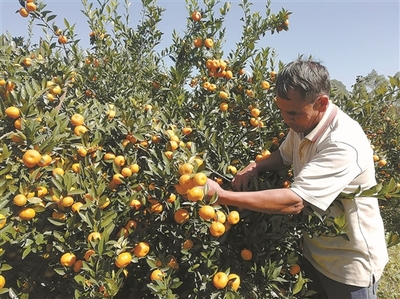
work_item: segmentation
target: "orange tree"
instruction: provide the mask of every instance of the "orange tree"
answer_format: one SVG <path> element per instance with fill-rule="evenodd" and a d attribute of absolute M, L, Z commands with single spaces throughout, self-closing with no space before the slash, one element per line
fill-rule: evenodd
<path fill-rule="evenodd" d="M 287 131 L 274 104 L 274 80 L 281 63 L 275 63 L 273 48 L 257 48 L 257 41 L 267 33 L 277 33 L 288 29 L 290 11 L 283 9 L 274 15 L 266 3 L 265 16 L 251 10 L 251 3 L 243 0 L 239 5 L 243 11 L 243 29 L 239 43 L 228 53 L 223 52 L 224 20 L 231 6 L 214 1 L 187 0 L 187 26 L 182 37 L 174 32 L 171 46 L 159 51 L 155 49 L 163 34 L 157 27 L 164 11 L 152 1 L 142 0 L 142 18 L 136 28 L 129 27 L 129 10 L 126 2 L 124 18 L 120 14 L 119 1 L 99 1 L 96 5 L 85 0 L 82 9 L 92 31 L 87 35 L 92 47 L 89 51 L 80 48 L 73 26 L 66 19 L 61 27 L 43 2 L 23 1 L 21 16 L 30 18 L 29 29 L 36 22 L 43 27 L 47 37 L 36 44 L 20 41 L 13 43 L 11 37 L 2 35 L 0 87 L 1 130 L 0 213 L 1 247 L 0 256 L 1 294 L 15 295 L 21 298 L 125 298 L 131 296 L 142 298 L 302 298 L 312 294 L 307 285 L 307 274 L 299 267 L 301 229 L 333 235 L 343 234 L 343 223 L 337 220 L 261 214 L 216 204 L 215 197 L 210 201 L 204 200 L 203 185 L 207 176 L 227 187 L 237 171 L 251 160 L 265 158 L 278 147 Z M 291 169 L 281 173 L 264 175 L 254 183 L 254 189 L 290 186 Z M 385 188 L 369 191 L 380 198 L 397 197 L 397 188 L 385 178 L 382 182 Z M 365 103 L 355 101 L 361 110 Z"/>

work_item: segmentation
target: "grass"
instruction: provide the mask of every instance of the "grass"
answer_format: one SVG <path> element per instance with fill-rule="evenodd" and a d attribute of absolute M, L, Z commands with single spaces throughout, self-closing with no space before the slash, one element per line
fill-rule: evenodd
<path fill-rule="evenodd" d="M 386 267 L 383 275 L 380 282 L 378 292 L 378 299 L 395 299 L 400 298 L 400 287 L 399 289 L 400 281 L 400 243 L 395 246 L 389 247 L 388 252 L 389 250 L 389 261 Z"/>

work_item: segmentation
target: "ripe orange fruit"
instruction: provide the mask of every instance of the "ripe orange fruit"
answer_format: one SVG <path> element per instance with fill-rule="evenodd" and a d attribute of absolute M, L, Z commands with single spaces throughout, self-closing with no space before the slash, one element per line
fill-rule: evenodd
<path fill-rule="evenodd" d="M 63 176 L 65 172 L 64 171 L 62 168 L 58 167 L 57 167 L 53 169 L 52 173 L 53 177 L 56 177 L 58 175 Z"/>
<path fill-rule="evenodd" d="M 22 194 L 20 194 L 16 195 L 13 199 L 13 203 L 18 206 L 22 207 L 23 206 L 27 203 L 27 198 L 26 196 Z"/>
<path fill-rule="evenodd" d="M 228 110 L 229 107 L 228 103 L 224 102 L 223 101 L 220 105 L 220 111 L 224 112 Z"/>
<path fill-rule="evenodd" d="M 111 152 L 107 152 L 103 157 L 104 160 L 114 160 L 116 156 L 112 153 Z"/>
<path fill-rule="evenodd" d="M 190 135 L 192 133 L 193 129 L 189 127 L 186 127 L 182 128 L 182 133 L 186 136 Z"/>
<path fill-rule="evenodd" d="M 26 67 L 28 67 L 32 65 L 32 61 L 31 58 L 27 57 L 23 59 L 22 64 Z"/>
<path fill-rule="evenodd" d="M 193 42 L 194 46 L 198 48 L 202 46 L 203 44 L 203 40 L 200 38 L 195 38 Z"/>
<path fill-rule="evenodd" d="M 86 251 L 84 255 L 84 259 L 87 261 L 89 261 L 90 257 L 94 254 L 95 254 L 95 250 L 91 249 L 90 249 Z"/>
<path fill-rule="evenodd" d="M 129 230 L 130 229 L 136 229 L 137 225 L 137 222 L 134 220 L 132 219 L 130 220 L 126 223 L 125 228 Z"/>
<path fill-rule="evenodd" d="M 219 222 L 223 224 L 226 222 L 226 215 L 223 211 L 219 210 L 217 210 L 214 217 L 214 220 Z"/>
<path fill-rule="evenodd" d="M 72 125 L 76 126 L 80 125 L 83 125 L 84 124 L 84 120 L 85 120 L 83 116 L 80 114 L 76 113 L 72 115 L 70 119 Z"/>
<path fill-rule="evenodd" d="M 98 232 L 92 232 L 88 235 L 87 239 L 89 242 L 99 240 L 101 239 L 101 234 Z"/>
<path fill-rule="evenodd" d="M 205 205 L 201 207 L 198 212 L 199 215 L 202 219 L 209 220 L 214 218 L 216 213 L 214 207 L 213 207 L 209 205 Z"/>
<path fill-rule="evenodd" d="M 2 229 L 6 224 L 7 220 L 5 216 L 6 215 L 0 214 L 0 229 Z"/>
<path fill-rule="evenodd" d="M 83 203 L 81 202 L 76 202 L 72 204 L 71 208 L 72 212 L 77 213 L 78 213 L 80 209 L 83 205 Z"/>
<path fill-rule="evenodd" d="M 52 159 L 50 155 L 49 154 L 45 154 L 41 156 L 41 160 L 36 164 L 41 167 L 48 166 L 52 161 Z"/>
<path fill-rule="evenodd" d="M 125 167 L 121 169 L 121 172 L 122 176 L 127 177 L 133 176 L 132 175 L 132 171 L 129 167 Z"/>
<path fill-rule="evenodd" d="M 219 237 L 223 235 L 225 233 L 226 229 L 224 225 L 224 224 L 221 223 L 217 221 L 213 221 L 209 229 L 212 236 L 213 235 L 215 237 Z"/>
<path fill-rule="evenodd" d="M 65 253 L 61 256 L 60 260 L 60 264 L 65 267 L 71 267 L 75 264 L 76 260 L 76 258 L 75 254 L 71 253 Z"/>
<path fill-rule="evenodd" d="M 182 247 L 182 248 L 186 250 L 190 250 L 194 245 L 193 241 L 191 239 L 187 239 L 183 242 Z"/>
<path fill-rule="evenodd" d="M 119 268 L 121 268 L 126 267 L 130 262 L 131 264 L 132 259 L 132 255 L 128 252 L 121 252 L 117 257 L 115 261 L 115 265 Z"/>
<path fill-rule="evenodd" d="M 378 166 L 382 167 L 386 165 L 387 163 L 388 162 L 384 159 L 380 159 L 378 163 Z"/>
<path fill-rule="evenodd" d="M 204 186 L 207 182 L 207 178 L 206 174 L 202 173 L 203 172 L 199 172 L 194 175 L 193 180 L 196 186 Z"/>
<path fill-rule="evenodd" d="M 179 185 L 186 189 L 189 189 L 195 186 L 194 182 L 192 178 L 192 175 L 188 174 L 184 174 L 179 177 Z"/>
<path fill-rule="evenodd" d="M 119 155 L 114 158 L 114 163 L 119 166 L 121 166 L 125 165 L 125 157 L 121 155 Z"/>
<path fill-rule="evenodd" d="M 19 13 L 22 17 L 26 18 L 29 14 L 29 13 L 26 9 L 22 7 L 22 8 L 19 9 Z"/>
<path fill-rule="evenodd" d="M 80 165 L 79 163 L 75 163 L 71 165 L 71 169 L 76 173 L 79 173 L 80 169 Z"/>
<path fill-rule="evenodd" d="M 223 272 L 217 272 L 214 276 L 212 281 L 214 286 L 218 289 L 222 289 L 226 287 L 228 283 L 228 276 Z"/>
<path fill-rule="evenodd" d="M 12 91 L 13 91 L 15 87 L 15 83 L 11 81 L 7 81 L 6 86 L 7 91 L 11 92 Z"/>
<path fill-rule="evenodd" d="M 289 273 L 294 276 L 295 275 L 299 273 L 301 269 L 300 265 L 296 264 L 293 264 L 290 266 Z"/>
<path fill-rule="evenodd" d="M 60 35 L 58 39 L 58 42 L 61 44 L 66 44 L 68 42 L 68 38 L 66 36 L 62 35 Z"/>
<path fill-rule="evenodd" d="M 129 204 L 130 207 L 136 210 L 139 210 L 141 208 L 142 204 L 140 201 L 136 199 L 132 199 Z"/>
<path fill-rule="evenodd" d="M 73 267 L 73 271 L 76 273 L 80 272 L 81 269 L 83 265 L 83 261 L 82 260 L 78 260 L 74 263 Z"/>
<path fill-rule="evenodd" d="M 137 163 L 133 163 L 135 164 L 130 165 L 130 170 L 131 170 L 133 174 L 138 173 L 140 169 L 140 167 Z"/>
<path fill-rule="evenodd" d="M 26 10 L 30 12 L 36 11 L 36 6 L 33 2 L 29 2 L 27 3 L 26 4 Z"/>
<path fill-rule="evenodd" d="M 229 165 L 227 168 L 228 173 L 230 173 L 234 175 L 237 173 L 237 168 L 234 166 L 233 165 Z"/>
<path fill-rule="evenodd" d="M 20 116 L 20 111 L 17 107 L 13 106 L 6 108 L 5 113 L 8 117 L 15 119 L 19 118 Z"/>
<path fill-rule="evenodd" d="M 219 94 L 220 99 L 225 100 L 229 97 L 228 93 L 224 91 L 220 91 Z"/>
<path fill-rule="evenodd" d="M 251 111 L 251 115 L 256 118 L 260 115 L 261 112 L 260 111 L 258 108 L 252 108 Z"/>
<path fill-rule="evenodd" d="M 266 81 L 262 81 L 261 86 L 262 89 L 265 90 L 269 89 L 270 87 L 270 83 Z"/>
<path fill-rule="evenodd" d="M 0 290 L 3 289 L 6 283 L 6 281 L 3 275 L 0 275 Z"/>
<path fill-rule="evenodd" d="M 24 208 L 20 210 L 18 214 L 21 220 L 30 220 L 34 218 L 36 214 L 36 211 L 32 208 Z"/>
<path fill-rule="evenodd" d="M 48 190 L 47 188 L 43 186 L 40 186 L 36 188 L 37 196 L 41 198 L 42 198 L 48 194 Z"/>
<path fill-rule="evenodd" d="M 241 257 L 245 260 L 251 260 L 253 256 L 253 254 L 251 250 L 244 248 L 241 252 Z"/>
<path fill-rule="evenodd" d="M 204 42 L 205 47 L 210 48 L 212 48 L 214 44 L 213 40 L 210 38 L 206 38 Z"/>
<path fill-rule="evenodd" d="M 165 274 L 162 270 L 158 269 L 156 269 L 151 272 L 150 278 L 152 281 L 159 280 L 160 280 L 160 281 L 164 279 Z"/>
<path fill-rule="evenodd" d="M 78 126 L 75 126 L 74 130 L 74 134 L 77 136 L 81 136 L 87 132 L 88 130 L 85 126 L 81 125 L 76 125 Z"/>
<path fill-rule="evenodd" d="M 133 252 L 136 257 L 142 257 L 146 256 L 149 252 L 150 251 L 150 247 L 148 243 L 144 242 L 139 242 L 135 247 Z"/>
<path fill-rule="evenodd" d="M 200 12 L 198 11 L 194 11 L 191 13 L 191 17 L 193 21 L 197 21 L 196 22 L 201 20 L 202 16 Z"/>
<path fill-rule="evenodd" d="M 73 205 L 74 201 L 74 199 L 70 196 L 66 196 L 62 198 L 58 203 L 60 206 L 65 207 L 69 207 Z"/>
<path fill-rule="evenodd" d="M 124 177 L 120 174 L 114 174 L 112 178 L 111 182 L 116 185 L 121 185 L 123 182 Z"/>
<path fill-rule="evenodd" d="M 38 164 L 41 159 L 42 156 L 41 155 L 37 150 L 31 149 L 25 152 L 22 158 L 23 162 L 28 168 L 32 168 Z"/>
<path fill-rule="evenodd" d="M 194 169 L 193 165 L 189 163 L 185 163 L 179 166 L 179 174 L 181 175 L 188 174 L 192 174 Z"/>
<path fill-rule="evenodd" d="M 174 214 L 174 219 L 178 224 L 182 224 L 189 220 L 190 216 L 189 212 L 186 209 L 182 208 L 180 209 L 178 209 Z"/>
<path fill-rule="evenodd" d="M 232 290 L 237 291 L 240 285 L 240 277 L 236 274 L 232 273 L 228 275 L 228 284 Z"/>
<path fill-rule="evenodd" d="M 237 224 L 240 220 L 240 215 L 238 211 L 230 211 L 227 217 L 228 223 L 232 225 Z"/>
<path fill-rule="evenodd" d="M 196 202 L 203 199 L 204 197 L 204 192 L 203 188 L 196 186 L 187 191 L 187 197 L 190 201 L 195 202 Z"/>

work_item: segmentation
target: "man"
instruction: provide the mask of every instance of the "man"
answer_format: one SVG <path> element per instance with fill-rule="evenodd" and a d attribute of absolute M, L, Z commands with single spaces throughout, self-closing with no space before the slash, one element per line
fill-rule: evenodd
<path fill-rule="evenodd" d="M 268 159 L 251 163 L 237 174 L 232 183 L 233 191 L 224 190 L 215 182 L 208 180 L 208 197 L 217 193 L 220 204 L 240 207 L 264 213 L 298 214 L 307 206 L 320 213 L 336 217 L 344 214 L 347 222 L 346 230 L 349 241 L 341 237 L 314 236 L 310 238 L 306 233 L 303 237 L 304 256 L 316 276 L 309 274 L 313 281 L 323 288 L 328 298 L 340 299 L 353 298 L 376 298 L 377 285 L 388 259 L 383 224 L 376 198 L 359 197 L 352 199 L 339 198 L 340 193 L 354 193 L 360 186 L 362 191 L 376 185 L 372 150 L 369 142 L 361 127 L 329 100 L 330 78 L 327 69 L 318 62 L 299 59 L 285 66 L 277 77 L 276 83 L 277 95 L 276 102 L 284 121 L 290 129 L 288 135 L 278 150 L 273 152 Z M 250 182 L 261 172 L 279 170 L 292 164 L 294 180 L 290 188 L 255 191 L 249 191 Z"/>

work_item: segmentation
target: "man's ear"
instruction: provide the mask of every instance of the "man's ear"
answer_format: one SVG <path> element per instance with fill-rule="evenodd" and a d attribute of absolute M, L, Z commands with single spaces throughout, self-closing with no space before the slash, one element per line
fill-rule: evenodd
<path fill-rule="evenodd" d="M 327 109 L 329 102 L 329 96 L 325 95 L 322 95 L 318 98 L 317 103 L 317 109 L 321 112 L 325 112 Z"/>

